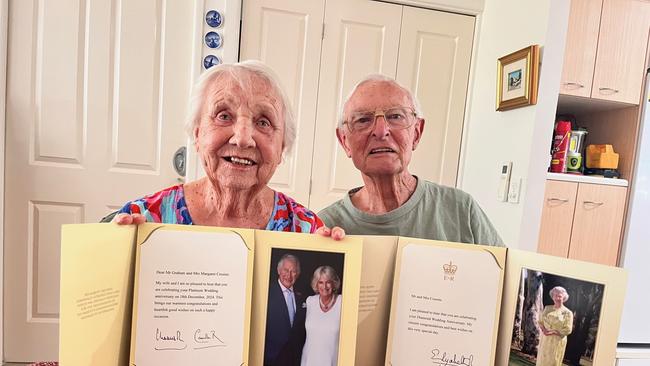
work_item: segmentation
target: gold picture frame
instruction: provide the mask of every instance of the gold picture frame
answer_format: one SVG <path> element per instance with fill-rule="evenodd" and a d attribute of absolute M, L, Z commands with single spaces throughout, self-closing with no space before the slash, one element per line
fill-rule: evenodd
<path fill-rule="evenodd" d="M 538 81 L 539 59 L 539 45 L 532 45 L 523 49 L 499 58 L 497 62 L 497 94 L 496 111 L 503 111 L 529 105 L 534 105 L 537 101 Z"/>

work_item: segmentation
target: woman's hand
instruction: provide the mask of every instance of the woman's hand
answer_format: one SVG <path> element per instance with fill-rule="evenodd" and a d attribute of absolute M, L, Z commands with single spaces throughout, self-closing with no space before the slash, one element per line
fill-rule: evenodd
<path fill-rule="evenodd" d="M 546 327 L 543 326 L 545 325 L 539 324 L 539 327 L 542 333 L 546 336 L 547 336 L 551 335 L 551 331 L 547 330 Z"/>
<path fill-rule="evenodd" d="M 125 213 L 121 213 L 119 214 L 118 214 L 114 217 L 113 222 L 119 225 L 128 225 L 132 224 L 137 225 L 142 224 L 146 222 L 146 217 L 138 213 L 131 214 Z"/>
<path fill-rule="evenodd" d="M 547 336 L 555 335 L 560 336 L 560 333 L 558 331 L 554 330 L 548 330 L 545 328 L 542 329 L 544 335 Z"/>
<path fill-rule="evenodd" d="M 337 241 L 341 240 L 345 238 L 345 231 L 340 227 L 336 226 L 332 228 L 331 229 L 326 226 L 321 226 L 323 227 L 318 228 L 315 233 L 322 236 L 326 237 L 330 237 L 335 240 Z"/>

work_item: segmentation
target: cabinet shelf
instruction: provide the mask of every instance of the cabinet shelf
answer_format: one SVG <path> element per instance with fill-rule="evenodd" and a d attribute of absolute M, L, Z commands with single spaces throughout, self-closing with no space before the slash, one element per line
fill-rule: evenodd
<path fill-rule="evenodd" d="M 577 96 L 562 94 L 560 94 L 558 98 L 557 111 L 558 114 L 583 114 L 618 110 L 627 108 L 636 107 L 636 105 L 627 103 L 603 100 Z"/>
<path fill-rule="evenodd" d="M 574 182 L 607 185 L 627 187 L 628 185 L 628 181 L 624 179 L 607 178 L 595 176 L 589 176 L 572 174 L 554 173 L 547 173 L 547 180 L 552 180 Z"/>

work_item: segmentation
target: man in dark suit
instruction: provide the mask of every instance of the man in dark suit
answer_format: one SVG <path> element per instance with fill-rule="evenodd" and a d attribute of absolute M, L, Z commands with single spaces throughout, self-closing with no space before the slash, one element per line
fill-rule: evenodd
<path fill-rule="evenodd" d="M 297 257 L 290 254 L 285 254 L 280 259 L 277 266 L 278 279 L 270 281 L 268 297 L 264 356 L 264 366 L 290 366 L 299 365 L 303 346 L 305 341 L 305 318 L 304 297 L 294 290 L 294 285 L 300 274 L 300 263 Z"/>

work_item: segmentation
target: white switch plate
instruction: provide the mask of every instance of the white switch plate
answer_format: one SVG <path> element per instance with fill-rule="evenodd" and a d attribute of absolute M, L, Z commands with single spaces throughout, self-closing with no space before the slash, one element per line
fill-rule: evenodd
<path fill-rule="evenodd" d="M 512 177 L 510 181 L 509 189 L 508 194 L 508 202 L 516 204 L 517 203 L 519 203 L 520 197 L 520 193 L 522 182 L 522 177 Z"/>

